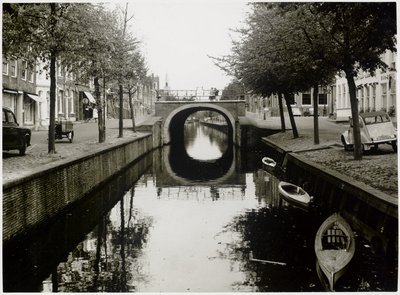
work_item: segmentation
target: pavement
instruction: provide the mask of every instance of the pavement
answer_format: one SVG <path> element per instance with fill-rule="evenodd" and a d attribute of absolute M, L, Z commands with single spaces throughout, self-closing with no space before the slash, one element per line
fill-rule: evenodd
<path fill-rule="evenodd" d="M 63 146 L 68 146 L 69 149 L 74 149 L 74 147 L 86 143 L 98 142 L 99 137 L 97 121 L 92 120 L 88 122 L 82 121 L 77 121 L 73 122 L 74 135 L 73 142 L 69 143 L 68 139 L 64 138 L 60 140 L 56 140 L 56 151 L 61 150 Z M 42 130 L 36 131 L 32 130 L 31 146 L 27 148 L 27 153 L 32 154 L 39 154 L 48 151 L 48 130 Z M 119 119 L 106 119 L 106 140 L 119 135 Z M 124 136 L 130 136 L 132 133 L 132 119 L 124 119 L 123 122 L 124 132 Z M 135 118 L 135 125 L 137 126 L 152 116 L 143 116 L 141 117 Z M 9 151 L 9 153 L 18 153 L 18 151 Z M 3 152 L 4 157 L 5 152 Z"/>
<path fill-rule="evenodd" d="M 292 128 L 289 117 L 285 116 L 285 122 L 286 134 L 282 135 L 278 134 L 274 136 L 270 136 L 271 139 L 283 143 L 293 151 L 308 150 L 316 147 L 314 143 L 314 117 L 294 117 L 295 122 L 299 137 L 299 138 L 293 141 Z M 323 148 L 327 146 L 338 145 L 342 148 L 341 135 L 342 133 L 349 129 L 349 122 L 338 122 L 327 116 L 318 116 L 318 127 L 319 143 L 318 148 Z M 250 113 L 246 113 L 246 116 L 253 125 L 260 128 L 281 129 L 281 121 L 280 117 L 268 117 L 265 119 L 260 119 L 260 114 Z M 392 150 L 391 146 L 387 145 L 380 145 L 380 149 L 388 150 Z M 397 129 L 397 117 L 392 117 L 392 122 Z"/>

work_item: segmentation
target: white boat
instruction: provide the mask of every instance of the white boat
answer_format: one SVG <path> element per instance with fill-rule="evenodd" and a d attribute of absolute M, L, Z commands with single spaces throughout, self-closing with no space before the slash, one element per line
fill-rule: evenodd
<path fill-rule="evenodd" d="M 353 233 L 350 226 L 343 217 L 336 213 L 325 220 L 318 230 L 315 240 L 315 251 L 319 266 L 326 277 L 328 282 L 327 283 L 322 281 L 323 278 L 320 276 L 321 283 L 329 288 L 329 291 L 334 291 L 334 287 L 336 282 L 346 271 L 350 262 L 354 255 L 355 249 L 355 241 Z"/>
<path fill-rule="evenodd" d="M 263 167 L 264 169 L 273 168 L 275 168 L 277 163 L 272 159 L 267 157 L 265 157 L 262 159 Z"/>
<path fill-rule="evenodd" d="M 279 191 L 279 195 L 286 201 L 290 204 L 291 204 L 297 207 L 306 211 L 308 211 L 309 206 L 311 199 L 309 195 L 305 190 L 300 187 L 293 184 L 287 182 L 281 181 L 278 186 Z"/>

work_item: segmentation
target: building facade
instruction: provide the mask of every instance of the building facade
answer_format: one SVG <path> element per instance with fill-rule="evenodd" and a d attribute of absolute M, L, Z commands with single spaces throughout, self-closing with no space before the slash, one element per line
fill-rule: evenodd
<path fill-rule="evenodd" d="M 43 63 L 39 63 L 35 69 L 29 69 L 27 63 L 20 59 L 16 59 L 6 60 L 3 55 L 2 98 L 2 105 L 10 108 L 14 113 L 20 125 L 31 126 L 36 130 L 44 129 L 48 129 L 50 118 L 50 74 L 45 68 Z M 63 118 L 72 121 L 81 121 L 91 117 L 90 110 L 96 107 L 96 101 L 94 97 L 94 86 L 92 81 L 85 83 L 79 82 L 76 76 L 63 67 L 58 65 L 56 68 L 56 91 L 55 118 Z M 142 116 L 154 112 L 159 89 L 159 77 L 152 74 L 136 87 L 137 89 L 133 96 L 134 116 Z M 111 93 L 106 93 L 106 113 L 108 118 L 118 117 L 119 113 L 119 98 Z M 130 106 L 127 93 L 124 93 L 124 118 L 131 118 Z M 103 90 L 100 96 L 104 97 Z"/>
<path fill-rule="evenodd" d="M 20 125 L 33 126 L 38 125 L 40 121 L 39 118 L 39 114 L 40 104 L 42 103 L 41 98 L 36 95 L 36 78 L 35 71 L 29 69 L 27 63 L 20 59 L 16 59 L 6 60 L 3 56 L 2 77 L 2 105 L 10 108 L 16 116 L 17 120 Z"/>

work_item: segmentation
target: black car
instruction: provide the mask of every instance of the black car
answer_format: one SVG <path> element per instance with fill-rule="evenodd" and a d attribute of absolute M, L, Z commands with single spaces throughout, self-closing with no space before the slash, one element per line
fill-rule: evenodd
<path fill-rule="evenodd" d="M 20 155 L 25 155 L 26 147 L 30 146 L 31 136 L 31 131 L 29 128 L 21 127 L 18 124 L 14 114 L 9 108 L 3 106 L 3 150 L 19 150 Z"/>

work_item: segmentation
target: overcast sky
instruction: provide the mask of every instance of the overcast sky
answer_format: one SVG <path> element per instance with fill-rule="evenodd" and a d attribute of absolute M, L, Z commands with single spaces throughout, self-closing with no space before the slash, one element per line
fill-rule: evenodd
<path fill-rule="evenodd" d="M 134 34 L 142 43 L 142 51 L 146 57 L 150 72 L 160 77 L 160 88 L 164 87 L 166 74 L 168 75 L 169 85 L 172 90 L 194 90 L 198 87 L 223 89 L 233 77 L 226 76 L 224 72 L 219 69 L 207 55 L 219 57 L 230 54 L 231 41 L 229 28 L 237 28 L 242 26 L 240 22 L 244 20 L 247 8 L 245 2 L 193 2 L 189 1 L 183 2 L 158 1 L 143 2 L 131 1 L 128 6 L 128 16 L 135 16 L 129 23 Z M 122 7 L 126 7 L 126 3 L 121 3 Z"/>

